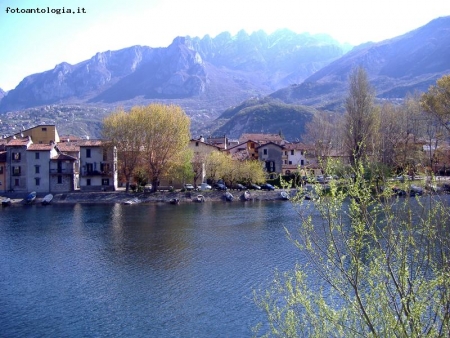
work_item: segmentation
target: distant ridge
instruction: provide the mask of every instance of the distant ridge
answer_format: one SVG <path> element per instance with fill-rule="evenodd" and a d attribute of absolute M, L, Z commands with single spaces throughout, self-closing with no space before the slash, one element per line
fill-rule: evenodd
<path fill-rule="evenodd" d="M 332 110 L 336 109 L 347 89 L 347 81 L 350 71 L 355 67 L 360 66 L 364 67 L 368 74 L 370 82 L 375 87 L 378 98 L 391 99 L 404 98 L 406 94 L 416 91 L 422 92 L 427 90 L 429 86 L 435 84 L 436 80 L 446 74 L 450 74 L 450 16 L 435 19 L 426 25 L 403 35 L 377 43 L 371 43 L 355 48 L 344 56 L 324 67 L 309 77 L 301 84 L 288 87 L 275 92 L 269 96 L 282 100 L 286 103 L 305 104 Z"/>
<path fill-rule="evenodd" d="M 63 62 L 53 69 L 25 77 L 17 87 L 9 92 L 0 103 L 0 112 L 51 104 L 87 103 L 98 105 L 116 105 L 126 102 L 132 104 L 155 100 L 193 100 L 201 103 L 202 109 L 218 111 L 256 95 L 265 95 L 290 83 L 299 83 L 319 69 L 340 57 L 345 53 L 347 47 L 325 35 L 296 34 L 288 30 L 280 30 L 269 35 L 261 31 L 249 34 L 241 30 L 235 37 L 225 32 L 214 38 L 207 36 L 202 38 L 178 37 L 166 48 L 153 48 L 145 46 L 134 46 L 115 51 L 110 51 L 98 53 L 90 59 L 74 65 Z"/>

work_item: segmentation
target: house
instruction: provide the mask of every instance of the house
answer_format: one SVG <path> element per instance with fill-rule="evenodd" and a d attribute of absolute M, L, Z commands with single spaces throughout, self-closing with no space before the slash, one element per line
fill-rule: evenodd
<path fill-rule="evenodd" d="M 6 192 L 6 170 L 7 156 L 7 152 L 3 150 L 1 150 L 0 153 L 0 192 Z"/>
<path fill-rule="evenodd" d="M 47 192 L 51 191 L 50 180 L 50 159 L 58 154 L 53 142 L 48 144 L 40 143 L 33 143 L 28 146 L 26 153 L 26 175 L 27 189 L 30 191 L 43 192 Z"/>
<path fill-rule="evenodd" d="M 6 191 L 18 191 L 29 192 L 27 178 L 28 178 L 27 171 L 27 149 L 32 143 L 31 137 L 28 136 L 23 138 L 19 138 L 11 137 L 6 146 L 6 175 L 5 179 L 6 187 Z"/>
<path fill-rule="evenodd" d="M 239 143 L 243 143 L 248 141 L 251 140 L 259 145 L 262 145 L 271 142 L 275 144 L 282 145 L 286 142 L 282 138 L 279 134 L 255 134 L 245 133 L 241 135 L 239 139 Z"/>
<path fill-rule="evenodd" d="M 55 125 L 40 125 L 19 132 L 6 138 L 9 141 L 16 137 L 16 139 L 30 137 L 33 143 L 44 144 L 56 143 L 61 142 Z"/>
<path fill-rule="evenodd" d="M 79 142 L 80 152 L 80 176 L 79 180 L 80 184 L 80 190 L 85 191 L 116 191 L 118 182 L 117 175 L 117 151 L 115 147 L 109 147 L 108 144 L 100 140 L 84 140 Z"/>
<path fill-rule="evenodd" d="M 79 178 L 77 169 L 79 161 L 77 157 L 72 156 L 61 153 L 58 153 L 50 159 L 49 171 L 50 189 L 49 191 L 54 192 L 68 192 L 73 191 L 79 187 Z"/>
<path fill-rule="evenodd" d="M 206 173 L 206 169 L 205 165 L 207 156 L 213 152 L 222 150 L 219 146 L 217 146 L 206 143 L 202 137 L 198 139 L 191 139 L 189 143 L 189 149 L 191 149 L 193 153 L 192 163 L 194 174 L 194 186 L 196 186 L 197 182 L 201 183 L 205 181 Z"/>
<path fill-rule="evenodd" d="M 201 139 L 206 143 L 217 147 L 221 149 L 227 149 L 229 146 L 229 141 L 225 134 L 222 136 L 217 137 L 215 136 L 210 136 L 206 138 L 206 140 L 205 141 L 201 135 L 200 138 Z"/>
<path fill-rule="evenodd" d="M 234 145 L 225 151 L 231 155 L 233 159 L 240 160 L 257 160 L 258 158 L 258 153 L 256 149 L 258 147 L 258 143 L 255 142 L 251 140 L 248 140 L 248 141 Z"/>
<path fill-rule="evenodd" d="M 264 164 L 265 171 L 269 173 L 282 173 L 282 166 L 283 146 L 280 145 L 273 142 L 269 142 L 262 145 L 257 148 L 259 161 L 263 162 Z"/>

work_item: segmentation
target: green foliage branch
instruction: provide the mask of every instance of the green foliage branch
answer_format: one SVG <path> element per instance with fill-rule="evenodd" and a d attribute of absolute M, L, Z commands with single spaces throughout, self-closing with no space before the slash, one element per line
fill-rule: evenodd
<path fill-rule="evenodd" d="M 328 192 L 324 194 L 324 186 L 318 183 L 313 186 L 319 198 L 310 202 L 304 199 L 305 191 L 300 190 L 291 200 L 301 222 L 295 232 L 286 228 L 288 237 L 306 259 L 306 263 L 299 264 L 290 272 L 276 274 L 273 282 L 265 292 L 255 292 L 255 301 L 267 315 L 267 323 L 255 327 L 255 334 L 269 337 L 447 337 L 450 330 L 450 319 L 449 210 L 444 200 L 435 195 L 412 198 L 393 197 L 389 188 L 378 194 L 373 193 L 373 181 L 369 179 L 363 165 L 358 161 L 350 178 L 330 182 Z"/>

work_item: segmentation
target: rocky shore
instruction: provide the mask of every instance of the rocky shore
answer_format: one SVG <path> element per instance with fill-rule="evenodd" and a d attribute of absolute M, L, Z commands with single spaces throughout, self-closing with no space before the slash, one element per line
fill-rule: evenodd
<path fill-rule="evenodd" d="M 124 203 L 131 200 L 136 200 L 140 203 L 168 203 L 173 199 L 178 199 L 180 203 L 188 203 L 195 202 L 198 194 L 204 195 L 204 202 L 212 202 L 225 201 L 225 195 L 223 191 L 183 192 L 170 192 L 140 193 L 126 192 L 122 189 L 114 192 L 86 192 L 78 191 L 67 193 L 55 193 L 51 204 L 72 204 L 81 203 L 100 204 L 102 203 L 107 204 Z M 269 191 L 252 191 L 250 193 L 250 200 L 259 201 L 269 201 L 282 200 L 280 194 L 281 190 Z M 25 193 L 4 193 L 0 196 L 0 200 L 6 197 L 11 198 L 11 205 L 22 205 L 27 194 Z M 243 191 L 230 191 L 233 195 L 236 202 L 242 199 Z M 45 194 L 39 194 L 34 202 L 36 204 L 40 204 Z"/>

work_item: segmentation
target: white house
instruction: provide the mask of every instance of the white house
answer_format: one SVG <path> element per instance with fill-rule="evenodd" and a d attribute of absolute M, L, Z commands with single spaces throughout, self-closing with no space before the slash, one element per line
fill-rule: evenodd
<path fill-rule="evenodd" d="M 107 143 L 100 140 L 85 140 L 79 142 L 80 150 L 80 190 L 89 191 L 115 191 L 118 185 L 117 164 L 117 151 L 115 147 L 108 147 Z"/>
<path fill-rule="evenodd" d="M 47 144 L 30 144 L 26 153 L 27 159 L 26 163 L 27 169 L 27 183 L 29 191 L 43 192 L 47 192 L 51 191 L 50 182 L 50 159 L 57 155 L 54 142 Z"/>

